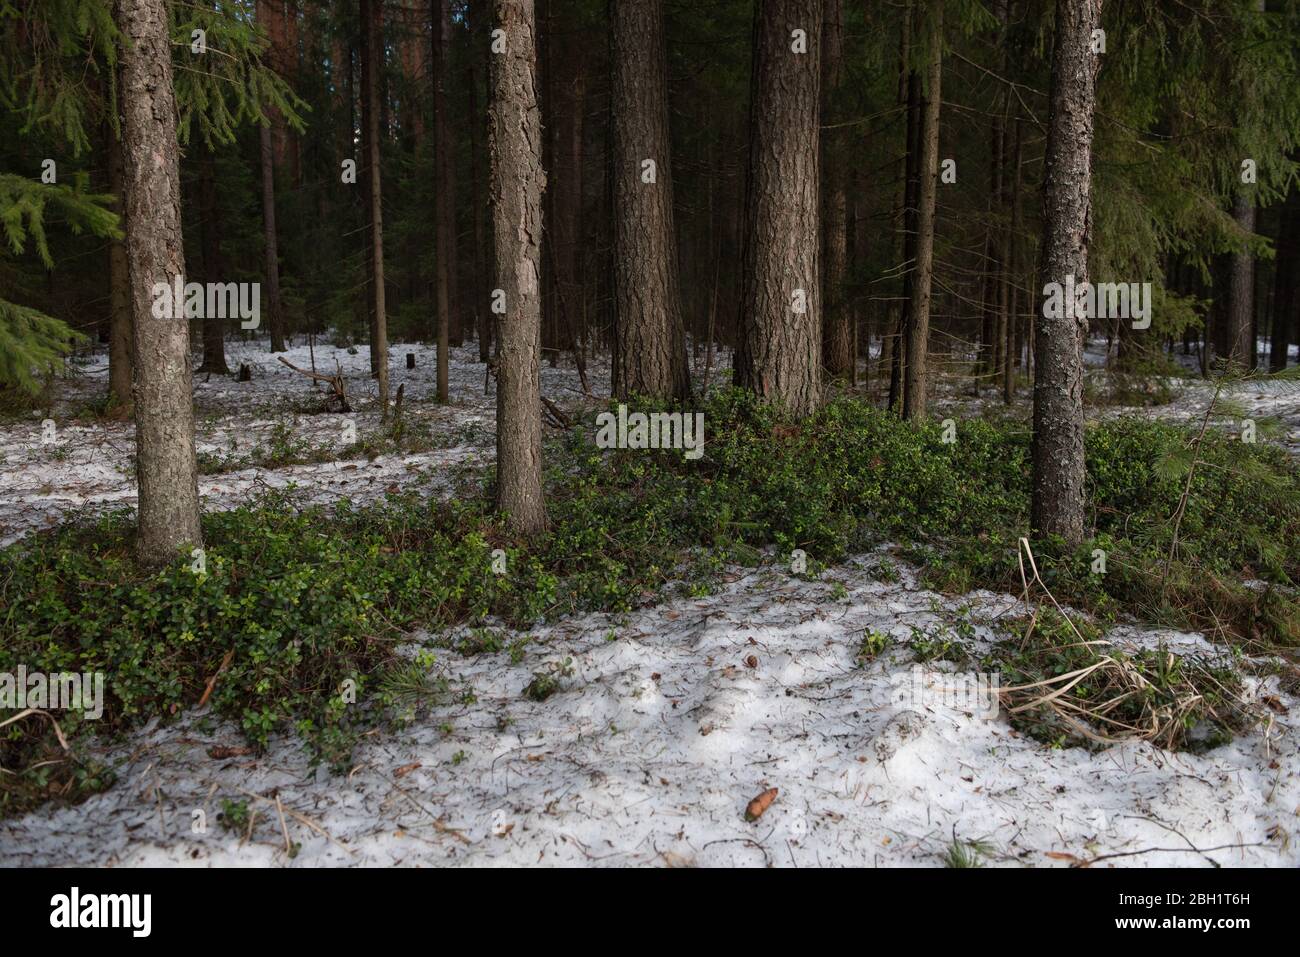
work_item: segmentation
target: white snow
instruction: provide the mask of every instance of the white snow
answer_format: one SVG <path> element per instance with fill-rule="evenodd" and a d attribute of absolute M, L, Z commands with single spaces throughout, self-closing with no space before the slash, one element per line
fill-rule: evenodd
<path fill-rule="evenodd" d="M 872 580 L 873 556 L 862 556 L 807 582 L 776 567 L 732 571 L 730 584 L 708 598 L 678 599 L 621 616 L 590 614 L 534 629 L 517 664 L 506 652 L 466 657 L 440 649 L 435 671 L 451 680 L 454 697 L 400 730 L 366 734 L 346 776 L 313 769 L 296 738 L 278 737 L 266 754 L 212 759 L 210 748 L 244 744 L 237 728 L 198 713 L 91 746 L 120 772 L 118 785 L 72 809 L 50 805 L 0 825 L 0 865 L 443 865 L 940 865 L 953 839 L 975 843 L 985 865 L 1060 865 L 1099 859 L 1098 866 L 1300 865 L 1300 843 L 1291 840 L 1300 808 L 1294 698 L 1270 678 L 1245 677 L 1248 688 L 1275 703 L 1261 727 L 1205 754 L 1167 753 L 1147 744 L 1121 744 L 1094 754 L 1079 748 L 1052 749 L 1013 730 L 1005 718 L 947 706 L 937 695 L 908 698 L 911 628 L 932 629 L 968 617 L 978 627 L 965 641 L 987 646 L 1003 617 L 1024 612 L 1015 597 L 979 592 L 953 599 L 918 588 L 915 570 L 896 560 L 897 584 Z M 405 381 L 408 414 L 455 440 L 432 452 L 202 476 L 206 508 L 236 507 L 262 486 L 286 486 L 314 501 L 376 497 L 397 483 L 444 494 L 453 469 L 491 460 L 494 411 L 472 347 L 453 354 L 451 405 L 433 405 L 434 351 L 400 344 L 393 349 L 393 388 Z M 42 445 L 40 417 L 0 430 L 0 540 L 9 541 L 78 510 L 133 505 L 132 429 L 73 414 L 104 389 L 105 364 L 97 359 L 63 389 L 55 406 L 56 444 Z M 282 422 L 315 445 L 338 440 L 343 416 L 301 414 L 291 406 L 320 394 L 253 343 L 231 346 L 229 360 L 254 365 L 253 383 L 196 377 L 200 452 L 245 454 Z M 1202 637 L 1129 625 L 1112 630 L 1111 640 L 1209 656 L 1222 651 Z M 353 391 L 369 385 L 366 353 L 316 346 L 318 368 L 343 364 Z M 246 800 L 257 813 L 249 839 L 217 824 L 223 800 Z M 544 390 L 559 402 L 580 398 L 577 373 L 543 366 Z M 535 673 L 559 671 L 561 690 L 542 703 L 523 696 Z M 869 629 L 889 634 L 893 643 L 865 668 L 854 659 Z M 756 823 L 743 820 L 747 802 L 770 787 L 780 793 Z M 1259 400 L 1289 418 L 1293 442 L 1300 417 L 1291 396 Z M 1196 416 L 1195 384 L 1185 400 L 1141 414 Z M 608 366 L 593 361 L 588 373 L 596 396 L 608 394 Z M 373 408 L 356 395 L 358 432 L 378 427 Z M 300 344 L 287 357 L 305 368 L 309 350 Z M 302 850 L 291 858 L 285 851 L 285 832 Z M 408 350 L 418 355 L 413 374 L 403 364 Z"/>
<path fill-rule="evenodd" d="M 1287 709 L 1268 725 L 1206 754 L 1168 753 L 1146 744 L 1116 745 L 1096 755 L 1080 748 L 1051 749 L 1013 730 L 1005 719 L 950 708 L 938 697 L 899 694 L 912 666 L 909 632 L 951 622 L 968 605 L 976 642 L 989 641 L 1000 617 L 1021 612 L 1016 599 L 980 592 L 952 600 L 917 588 L 913 570 L 902 564 L 897 585 L 872 581 L 866 557 L 807 582 L 776 569 L 742 572 L 715 596 L 674 601 L 624 616 L 590 615 L 535 630 L 518 665 L 505 652 L 466 657 L 440 650 L 435 670 L 451 679 L 455 698 L 401 731 L 367 735 L 348 775 L 314 774 L 295 740 L 278 740 L 266 756 L 212 760 L 209 747 L 243 743 L 230 725 L 203 732 L 196 715 L 139 733 L 107 751 L 121 770 L 118 786 L 71 809 L 46 809 L 0 825 L 0 865 L 483 865 L 941 865 L 953 838 L 977 844 L 984 865 L 1062 865 L 1120 854 L 1102 863 L 1122 866 L 1297 865 L 1300 848 L 1286 841 L 1300 808 L 1293 700 L 1269 681 L 1246 680 Z M 259 811 L 250 840 L 217 824 L 222 799 L 245 800 Z M 1199 638 L 1128 627 L 1115 639 L 1214 650 Z M 532 676 L 568 662 L 560 691 L 542 703 L 523 696 Z M 895 641 L 868 667 L 854 663 L 865 630 L 886 631 Z M 748 801 L 770 787 L 780 791 L 768 811 L 753 824 L 742 817 Z M 298 855 L 287 856 L 275 795 Z M 194 833 L 195 810 L 206 813 L 206 833 Z"/>
<path fill-rule="evenodd" d="M 477 345 L 453 350 L 449 363 L 449 404 L 436 405 L 436 347 L 399 343 L 390 352 L 391 390 L 405 385 L 404 416 L 409 426 L 426 425 L 435 436 L 461 439 L 448 447 L 415 454 L 268 468 L 249 468 L 199 476 L 199 490 L 205 509 L 236 508 L 264 489 L 294 486 L 302 502 L 322 503 L 349 497 L 359 501 L 380 498 L 389 488 L 427 486 L 445 492 L 452 467 L 482 462 L 494 448 L 495 385 L 485 394 L 483 366 L 477 362 Z M 63 382 L 52 414 L 54 442 L 43 442 L 42 413 L 33 413 L 23 425 L 0 428 L 0 545 L 9 544 L 33 528 L 56 524 L 74 513 L 135 506 L 134 424 L 96 419 L 77 414 L 107 390 L 107 358 L 99 352 L 80 368 L 81 376 Z M 232 460 L 267 444 L 277 426 L 311 447 L 342 446 L 347 421 L 352 419 L 361 438 L 380 429 L 366 345 L 349 350 L 326 344 L 299 343 L 282 355 L 299 368 L 314 368 L 330 373 L 342 368 L 354 414 L 316 413 L 326 394 L 303 376 L 283 366 L 262 341 L 227 345 L 227 361 L 233 371 L 245 362 L 252 368 L 253 381 L 240 383 L 232 377 L 195 375 L 197 452 Z M 547 394 L 560 401 L 581 398 L 579 377 L 571 364 L 554 369 L 543 363 L 542 380 Z M 588 373 L 592 391 L 608 395 L 608 365 L 593 361 Z M 406 353 L 416 355 L 416 369 L 406 369 Z"/>

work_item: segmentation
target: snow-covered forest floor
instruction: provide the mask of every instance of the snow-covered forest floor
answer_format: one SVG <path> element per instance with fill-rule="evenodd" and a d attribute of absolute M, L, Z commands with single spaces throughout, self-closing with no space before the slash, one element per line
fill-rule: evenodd
<path fill-rule="evenodd" d="M 322 372 L 344 371 L 354 414 L 322 412 L 327 392 L 277 361 L 262 341 L 227 344 L 227 360 L 233 370 L 246 362 L 253 374 L 250 382 L 196 373 L 197 450 L 201 460 L 200 494 L 206 508 L 236 508 L 264 489 L 293 487 L 303 501 L 328 502 L 347 497 L 360 501 L 381 497 L 390 487 L 427 487 L 431 494 L 446 491 L 454 468 L 490 461 L 494 452 L 495 382 L 485 392 L 484 373 L 473 344 L 453 350 L 449 367 L 449 405 L 436 405 L 436 351 L 431 345 L 395 344 L 390 357 L 392 390 L 404 385 L 404 415 L 409 429 L 427 437 L 427 450 L 341 459 L 331 452 L 350 444 L 349 420 L 361 439 L 378 428 L 367 346 L 346 349 L 301 342 L 282 355 L 299 368 L 315 368 Z M 107 356 L 101 350 L 73 363 L 74 377 L 55 382 L 48 411 L 54 426 L 52 440 L 43 413 L 35 412 L 18 421 L 0 419 L 0 545 L 11 543 L 28 530 L 54 524 L 78 512 L 134 506 L 134 425 L 88 414 L 106 392 Z M 1300 390 L 1246 382 L 1227 394 L 1255 416 L 1276 418 L 1291 452 L 1300 452 Z M 1170 421 L 1198 421 L 1214 395 L 1212 385 L 1195 380 L 1179 380 L 1175 400 L 1156 406 L 1099 406 L 1088 410 L 1094 416 L 1138 415 Z M 992 389 L 971 397 L 965 380 L 939 383 L 935 414 L 976 417 L 1004 408 Z M 586 398 L 571 360 L 555 368 L 542 364 L 543 393 L 562 406 L 599 401 Z M 595 357 L 587 368 L 588 385 L 595 396 L 609 395 L 609 360 Z M 321 459 L 294 465 L 240 467 L 259 452 Z M 729 376 L 729 355 L 718 355 L 710 382 L 725 382 Z M 1087 357 L 1094 368 L 1104 360 L 1104 342 L 1093 342 Z M 1022 387 L 1016 409 L 1027 416 L 1028 391 Z M 416 369 L 406 369 L 406 354 L 416 356 Z"/>
<path fill-rule="evenodd" d="M 917 635 L 939 635 L 977 651 L 1002 634 L 999 622 L 1027 612 L 1015 596 L 978 592 L 948 598 L 920 587 L 916 570 L 884 548 L 805 580 L 775 565 L 731 571 L 727 587 L 705 598 L 681 598 L 623 615 L 588 614 L 501 638 L 502 651 L 466 656 L 439 649 L 434 669 L 447 681 L 445 702 L 398 730 L 366 735 L 346 776 L 312 768 L 298 740 L 278 737 L 264 756 L 247 753 L 238 729 L 199 711 L 96 746 L 118 770 L 118 785 L 72 808 L 48 807 L 0 824 L 0 864 L 366 864 L 943 865 L 957 845 L 986 865 L 1299 865 L 1300 764 L 1294 696 L 1260 669 L 1243 680 L 1267 717 L 1252 731 L 1203 753 L 1167 753 L 1149 744 L 1052 748 L 940 691 L 944 662 L 926 664 L 917 685 L 912 644 Z M 228 361 L 252 366 L 252 382 L 195 376 L 204 507 L 237 508 L 265 488 L 294 485 L 305 501 L 368 500 L 417 483 L 444 495 L 457 470 L 492 461 L 494 411 L 473 346 L 453 354 L 450 405 L 434 404 L 434 349 L 395 345 L 392 388 L 405 383 L 404 417 L 427 441 L 422 450 L 334 461 L 350 418 L 362 438 L 378 424 L 366 398 L 368 355 L 316 344 L 316 368 L 347 373 L 356 414 L 315 413 L 323 394 L 256 344 L 230 344 Z M 106 367 L 96 356 L 55 387 L 53 442 L 40 414 L 0 423 L 0 542 L 87 511 L 133 505 L 132 428 L 80 413 L 104 393 Z M 1123 624 L 1106 636 L 1121 647 L 1156 647 L 1227 663 L 1227 650 L 1198 636 Z M 1288 446 L 1300 449 L 1300 395 L 1246 386 L 1233 397 L 1253 414 L 1279 417 Z M 1211 397 L 1209 386 L 1179 383 L 1180 396 L 1166 405 L 1091 412 L 1197 420 Z M 578 376 L 569 363 L 543 370 L 543 391 L 563 407 L 582 400 Z M 935 415 L 976 415 L 1001 407 L 994 396 L 971 400 L 956 386 L 937 400 Z M 264 468 L 247 462 L 294 443 L 305 464 Z M 756 823 L 743 819 L 747 802 L 771 787 L 779 793 Z M 865 665 L 857 658 L 864 636 L 873 631 L 890 638 Z M 608 365 L 593 361 L 587 373 L 594 394 L 608 395 Z M 557 691 L 541 702 L 524 693 L 539 674 L 555 679 Z M 217 818 L 247 807 L 252 822 L 230 831 Z M 298 367 L 312 363 L 305 344 L 286 355 Z"/>
<path fill-rule="evenodd" d="M 392 391 L 404 385 L 404 418 L 409 430 L 428 437 L 428 451 L 339 459 L 337 452 L 353 442 L 349 422 L 360 440 L 379 427 L 367 346 L 349 349 L 300 342 L 281 356 L 300 368 L 313 369 L 329 374 L 342 369 L 354 413 L 324 412 L 328 391 L 280 363 L 263 341 L 227 344 L 227 360 L 233 370 L 246 363 L 252 371 L 251 381 L 239 382 L 233 377 L 195 375 L 197 451 L 201 461 L 199 491 L 205 508 L 236 508 L 264 489 L 292 487 L 303 502 L 330 502 L 346 497 L 361 501 L 377 498 L 396 485 L 446 491 L 451 470 L 494 454 L 495 382 L 485 395 L 483 366 L 477 362 L 477 346 L 455 350 L 449 366 L 450 405 L 436 405 L 436 349 L 431 346 L 395 344 L 390 355 Z M 53 441 L 46 442 L 42 414 L 34 414 L 21 425 L 0 422 L 0 545 L 17 539 L 25 530 L 53 524 L 74 512 L 135 505 L 134 423 L 108 421 L 84 414 L 107 390 L 107 357 L 102 352 L 88 356 L 74 377 L 57 383 L 49 414 L 55 425 Z M 582 395 L 575 369 L 542 367 L 544 393 L 564 404 Z M 302 453 L 291 457 L 322 459 L 293 465 L 240 467 L 257 454 Z M 608 390 L 608 366 L 594 365 L 589 373 L 593 390 Z M 416 369 L 405 368 L 407 353 L 416 355 Z"/>
<path fill-rule="evenodd" d="M 453 702 L 404 730 L 367 737 L 346 777 L 312 771 L 298 742 L 281 738 L 265 757 L 221 755 L 243 743 L 237 729 L 190 716 L 178 724 L 137 733 L 110 752 L 122 769 L 119 785 L 77 807 L 40 812 L 0 825 L 0 864 L 277 864 L 289 862 L 286 845 L 301 844 L 293 864 L 941 865 L 955 839 L 972 846 L 985 865 L 1064 865 L 1109 854 L 1121 865 L 1293 865 L 1300 863 L 1300 848 L 1288 841 L 1300 803 L 1294 700 L 1276 687 L 1275 677 L 1254 689 L 1277 702 L 1273 724 L 1203 755 L 1165 753 L 1147 744 L 1119 745 L 1095 754 L 1081 748 L 1051 749 L 1013 730 L 1004 719 L 949 705 L 938 666 L 923 673 L 929 687 L 914 692 L 907 640 L 914 627 L 930 632 L 966 619 L 974 645 L 988 640 L 1001 617 L 1019 612 L 1015 598 L 980 592 L 952 600 L 918 588 L 906 565 L 893 585 L 870 580 L 868 555 L 809 582 L 771 571 L 744 574 L 707 600 L 680 600 L 624 616 L 591 615 L 537 630 L 517 663 L 505 652 L 438 659 Z M 1123 627 L 1110 637 L 1124 645 L 1164 643 L 1184 653 L 1223 656 L 1198 636 Z M 257 811 L 250 837 L 216 826 L 223 799 Z M 868 668 L 854 662 L 863 633 L 873 628 L 894 641 Z M 536 673 L 556 673 L 560 690 L 540 703 L 523 694 Z M 742 818 L 747 802 L 770 787 L 779 791 L 769 811 L 752 824 Z M 207 833 L 194 833 L 195 810 L 205 812 Z"/>

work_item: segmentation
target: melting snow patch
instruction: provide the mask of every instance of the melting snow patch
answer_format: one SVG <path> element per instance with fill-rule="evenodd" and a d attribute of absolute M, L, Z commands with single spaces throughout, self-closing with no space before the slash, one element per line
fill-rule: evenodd
<path fill-rule="evenodd" d="M 831 570 L 848 591 L 770 571 L 743 573 L 713 597 L 675 601 L 622 616 L 590 614 L 531 631 L 520 661 L 503 652 L 466 657 L 440 651 L 438 668 L 461 694 L 400 731 L 366 735 L 345 776 L 312 769 L 298 742 L 282 738 L 263 756 L 211 757 L 213 746 L 239 744 L 237 730 L 189 717 L 171 726 L 149 728 L 106 750 L 121 772 L 117 786 L 73 809 L 46 808 L 0 825 L 0 864 L 560 865 L 941 865 L 954 838 L 974 847 L 984 865 L 1061 865 L 1097 859 L 1118 866 L 1297 865 L 1300 853 L 1287 839 L 1300 806 L 1291 699 L 1268 678 L 1267 691 L 1278 704 L 1269 725 L 1204 754 L 1168 753 L 1146 744 L 1123 744 L 1100 751 L 1049 748 L 976 709 L 950 706 L 942 696 L 898 696 L 915 662 L 904 640 L 913 631 L 964 617 L 976 625 L 960 640 L 973 649 L 986 646 L 1000 618 L 1018 610 L 1015 598 L 980 591 L 955 600 L 922 590 L 905 566 L 896 585 L 871 581 L 867 558 Z M 1125 627 L 1113 639 L 1200 652 L 1211 649 L 1200 637 Z M 254 826 L 230 832 L 215 823 L 223 800 L 247 802 Z M 857 658 L 863 636 L 872 630 L 894 638 L 865 666 Z M 540 702 L 523 693 L 538 672 L 555 676 L 559 690 Z M 755 821 L 744 819 L 749 801 L 774 787 L 777 796 Z M 285 831 L 300 850 L 286 854 Z"/>

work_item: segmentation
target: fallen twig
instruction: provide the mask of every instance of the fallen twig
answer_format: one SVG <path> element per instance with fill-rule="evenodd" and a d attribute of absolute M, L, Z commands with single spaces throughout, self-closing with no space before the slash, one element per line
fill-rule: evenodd
<path fill-rule="evenodd" d="M 227 652 L 217 670 L 210 678 L 207 683 L 205 690 L 198 703 L 197 707 L 202 708 L 208 701 L 214 689 L 216 683 L 219 677 L 229 665 L 233 658 L 234 652 L 233 648 Z"/>

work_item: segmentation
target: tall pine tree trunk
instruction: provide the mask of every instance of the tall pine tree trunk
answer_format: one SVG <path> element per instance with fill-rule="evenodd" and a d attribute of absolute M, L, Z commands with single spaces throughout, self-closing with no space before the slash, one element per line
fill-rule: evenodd
<path fill-rule="evenodd" d="M 1004 189 L 1006 137 L 1005 124 L 1001 115 L 995 114 L 990 129 L 990 185 L 985 240 L 984 280 L 982 290 L 982 320 L 977 362 L 975 366 L 975 395 L 979 394 L 982 379 L 987 376 L 991 379 L 999 361 L 997 348 L 999 287 L 1003 265 L 999 262 L 1000 238 L 997 224 L 1000 213 L 1000 203 Z M 1006 14 L 1005 4 L 995 4 L 994 13 L 1002 25 L 995 35 L 995 45 L 1002 53 L 1001 74 L 1006 75 L 1003 40 Z"/>
<path fill-rule="evenodd" d="M 273 135 L 270 125 L 264 124 L 260 127 L 260 157 L 261 189 L 264 235 L 264 265 L 268 320 L 272 352 L 285 351 L 282 305 L 279 286 L 279 272 L 274 180 Z"/>
<path fill-rule="evenodd" d="M 614 145 L 615 294 L 616 376 L 619 397 L 639 394 L 659 398 L 690 396 L 689 370 L 682 321 L 675 236 L 666 82 L 666 61 L 661 0 L 612 0 L 611 103 Z"/>
<path fill-rule="evenodd" d="M 1044 172 L 1043 231 L 1039 282 L 1065 285 L 1070 276 L 1076 288 L 1088 280 L 1088 250 L 1091 221 L 1091 153 L 1098 58 L 1089 45 L 1100 18 L 1102 0 L 1057 0 L 1047 147 Z M 1068 545 L 1077 545 L 1084 537 L 1084 472 L 1083 348 L 1089 320 L 1069 303 L 1054 311 L 1044 301 L 1036 319 L 1035 354 L 1032 526 L 1037 535 L 1059 535 Z"/>
<path fill-rule="evenodd" d="M 993 141 L 996 165 L 995 186 L 993 201 L 998 212 L 993 219 L 995 226 L 992 238 L 993 297 L 994 317 L 992 360 L 989 370 L 990 378 L 995 387 L 1001 382 L 1005 396 L 1004 367 L 1007 354 L 1008 308 L 1007 272 L 1009 267 L 1008 240 L 1008 227 L 1006 221 L 1006 210 L 1009 203 L 1010 182 L 1007 169 L 1010 144 L 1009 118 L 1012 91 L 1009 87 L 1002 90 L 1003 110 L 994 119 Z M 998 70 L 1004 77 L 1007 73 L 1007 30 L 1009 11 L 1007 0 L 994 0 L 993 12 L 999 24 L 995 37 L 999 56 Z"/>
<path fill-rule="evenodd" d="M 1293 329 L 1300 334 L 1297 318 L 1300 313 L 1300 191 L 1293 184 L 1280 213 L 1279 231 L 1276 246 L 1276 267 L 1274 285 L 1273 323 L 1270 344 L 1270 371 L 1280 371 L 1286 368 Z"/>
<path fill-rule="evenodd" d="M 496 502 L 514 532 L 528 536 L 542 531 L 546 522 L 541 482 L 542 466 L 540 375 L 540 310 L 542 199 L 547 184 L 540 157 L 542 135 L 536 92 L 536 28 L 533 0 L 494 0 L 495 28 L 502 31 L 498 41 L 505 49 L 490 54 L 489 143 L 495 254 L 496 287 L 504 294 L 505 313 L 500 316 L 497 398 L 497 471 Z"/>
<path fill-rule="evenodd" d="M 465 328 L 459 284 L 460 270 L 459 241 L 456 220 L 456 203 L 457 187 L 454 136 L 448 136 L 448 150 L 443 151 L 441 166 L 442 193 L 447 206 L 445 225 L 446 235 L 444 245 L 447 250 L 447 264 L 448 332 L 450 346 L 461 347 L 465 340 Z M 449 128 L 455 128 L 451 99 L 446 99 L 447 115 L 445 121 Z M 445 34 L 450 44 L 450 26 Z"/>
<path fill-rule="evenodd" d="M 449 71 L 450 25 L 447 0 L 433 0 L 433 86 L 435 181 L 434 218 L 436 254 L 435 271 L 435 296 L 437 320 L 437 400 L 446 403 L 449 399 L 449 350 L 451 338 L 451 279 L 455 269 L 454 201 L 449 170 L 453 168 L 452 145 L 447 119 L 446 79 Z"/>
<path fill-rule="evenodd" d="M 1016 284 L 1012 297 L 1012 309 L 1015 339 L 1015 362 L 1028 379 L 1030 373 L 1033 333 L 1032 307 L 1038 300 L 1032 289 L 1034 275 L 1026 276 L 1026 258 L 1022 234 L 1024 195 L 1023 119 L 1017 114 L 1017 135 L 1021 143 L 1020 161 L 1016 170 L 1012 216 L 1012 252 L 1014 259 L 1013 276 Z"/>
<path fill-rule="evenodd" d="M 549 130 L 551 164 L 548 168 L 548 243 L 543 259 L 549 256 L 552 304 L 558 348 L 572 353 L 579 367 L 585 367 L 585 361 L 578 347 L 578 309 L 581 299 L 578 275 L 582 197 L 584 54 L 585 39 L 567 20 L 560 20 L 550 44 L 553 51 L 558 51 L 548 72 L 548 88 L 554 121 Z M 555 35 L 563 36 L 562 42 L 556 43 Z"/>
<path fill-rule="evenodd" d="M 282 123 L 276 110 L 268 109 L 268 121 L 259 128 L 261 193 L 264 235 L 264 260 L 266 305 L 272 352 L 285 351 L 284 322 L 279 282 L 279 266 L 275 198 L 276 123 Z M 259 22 L 274 41 L 283 42 L 283 15 L 270 0 L 258 0 L 256 12 Z M 278 49 L 273 44 L 273 52 L 278 53 Z"/>
<path fill-rule="evenodd" d="M 1230 260 L 1226 320 L 1228 359 L 1230 365 L 1240 369 L 1253 369 L 1257 363 L 1253 323 L 1254 309 L 1255 265 L 1253 253 L 1246 251 L 1231 254 Z M 1256 224 L 1256 208 L 1253 193 L 1242 190 L 1233 199 L 1233 217 L 1244 232 L 1254 235 Z"/>
<path fill-rule="evenodd" d="M 1255 317 L 1255 262 L 1253 253 L 1248 250 L 1230 255 L 1228 297 L 1226 312 L 1226 341 L 1228 364 L 1239 369 L 1255 369 L 1257 364 Z M 1253 236 L 1256 228 L 1257 214 L 1255 199 L 1255 188 L 1253 184 L 1248 186 L 1239 185 L 1233 201 L 1232 214 L 1241 230 Z M 1255 0 L 1255 7 L 1261 15 L 1265 10 L 1265 0 Z"/>
<path fill-rule="evenodd" d="M 220 209 L 216 195 L 215 172 L 215 161 L 212 151 L 205 146 L 200 148 L 199 165 L 199 210 L 201 245 L 204 275 L 207 282 L 216 283 L 226 282 L 224 263 L 220 247 L 221 236 Z M 224 351 L 224 318 L 205 312 L 202 322 L 203 356 L 200 372 L 225 375 L 229 373 Z"/>
<path fill-rule="evenodd" d="M 928 77 L 927 87 L 922 98 L 919 161 L 919 180 L 915 271 L 906 324 L 907 354 L 903 380 L 903 416 L 911 421 L 925 418 L 928 384 L 928 345 L 933 273 L 933 252 L 938 176 L 939 120 L 940 113 L 943 41 L 943 0 L 931 0 Z"/>
<path fill-rule="evenodd" d="M 566 326 L 567 345 L 573 352 L 584 389 L 586 388 L 586 327 L 583 311 L 585 305 L 583 266 L 583 225 L 584 144 L 586 76 L 579 60 L 576 65 L 571 90 L 571 119 L 568 138 L 571 199 L 564 215 L 566 248 L 562 258 L 568 281 L 567 285 L 561 285 L 562 303 Z"/>
<path fill-rule="evenodd" d="M 402 91 L 399 95 L 399 127 L 404 155 L 403 162 L 418 163 L 422 158 L 426 129 L 423 91 L 433 76 L 432 57 L 437 46 L 436 27 L 440 0 L 429 0 L 426 5 L 399 6 L 392 12 L 400 24 L 400 34 L 395 44 L 395 51 L 402 80 Z M 424 237 L 415 231 L 407 231 L 402 240 L 401 262 L 405 280 L 397 303 L 387 303 L 399 309 L 405 304 L 418 302 L 430 285 L 422 274 L 421 251 Z M 433 23 L 433 32 L 424 28 Z"/>
<path fill-rule="evenodd" d="M 837 129 L 823 127 L 821 140 L 823 191 L 822 237 L 823 360 L 827 376 L 836 379 L 850 378 L 855 370 L 852 317 L 846 302 L 844 285 L 847 267 L 847 206 L 842 132 Z M 839 88 L 842 76 L 842 43 L 843 19 L 842 0 L 824 0 L 824 12 L 822 42 L 822 99 L 825 122 L 832 122 L 835 91 Z"/>
<path fill-rule="evenodd" d="M 911 50 L 918 0 L 909 0 L 903 19 L 900 47 L 900 74 L 898 102 L 904 109 L 904 145 L 900 164 L 902 168 L 899 228 L 899 252 L 902 275 L 900 300 L 882 342 L 882 363 L 888 374 L 887 408 L 901 413 L 902 395 L 902 375 L 905 347 L 903 336 L 906 316 L 911 298 L 914 269 L 916 222 L 915 218 L 918 192 L 917 174 L 918 134 L 920 126 L 920 76 L 911 66 Z"/>
<path fill-rule="evenodd" d="M 122 50 L 120 86 L 125 188 L 125 226 L 136 364 L 134 381 L 139 499 L 138 555 L 144 563 L 159 564 L 175 559 L 180 549 L 201 545 L 188 322 L 182 301 L 167 316 L 154 316 L 154 286 L 184 279 L 185 268 L 181 227 L 179 155 L 167 7 L 164 0 L 118 0 L 118 27 L 129 41 Z"/>
<path fill-rule="evenodd" d="M 268 46 L 263 55 L 264 62 L 281 77 L 293 85 L 297 65 L 296 28 L 296 12 L 286 0 L 255 0 L 255 14 L 258 25 L 268 38 Z M 272 149 L 274 167 L 283 173 L 290 164 L 290 151 L 288 130 L 280 111 L 270 107 L 266 111 L 271 122 Z M 295 37 L 290 37 L 291 28 Z"/>
<path fill-rule="evenodd" d="M 1020 198 L 1023 176 L 1023 151 L 1022 124 L 1017 116 L 1014 128 L 1014 143 L 1012 165 L 1014 173 L 1010 195 L 1006 198 L 1012 207 L 1010 229 L 1006 232 L 1005 259 L 1008 265 L 1003 281 L 1003 301 L 1006 323 L 1002 376 L 1004 404 L 1011 404 L 1014 397 L 1014 368 L 1019 359 L 1020 340 L 1018 304 L 1020 299 L 1018 290 L 1020 258 L 1019 253 L 1019 233 L 1021 226 L 1021 205 Z"/>
<path fill-rule="evenodd" d="M 362 111 L 363 143 L 365 155 L 371 270 L 370 296 L 372 309 L 370 342 L 372 365 L 375 374 L 382 418 L 387 420 L 389 397 L 388 351 L 386 318 L 380 157 L 380 75 L 383 59 L 383 23 L 382 0 L 362 0 L 361 15 L 363 30 L 362 72 L 364 80 Z"/>
<path fill-rule="evenodd" d="M 111 240 L 109 247 L 110 318 L 109 381 L 110 404 L 126 416 L 133 412 L 133 365 L 132 294 L 125 240 Z M 116 198 L 115 209 L 121 216 L 125 216 L 123 153 L 123 144 L 109 129 L 107 136 L 110 191 Z"/>
<path fill-rule="evenodd" d="M 735 351 L 735 383 L 799 416 L 809 414 L 821 405 L 821 301 L 819 263 L 820 178 L 819 173 L 821 0 L 760 0 L 754 26 L 754 63 L 751 90 L 750 140 L 739 342 Z"/>
<path fill-rule="evenodd" d="M 854 386 L 859 385 L 857 374 L 857 361 L 863 362 L 860 384 L 869 396 L 872 385 L 871 376 L 871 344 L 878 311 L 868 300 L 866 284 L 859 279 L 851 285 L 852 299 L 851 314 L 854 332 Z M 869 205 L 866 199 L 866 177 L 859 171 L 854 177 L 851 203 L 852 215 L 848 231 L 851 243 L 850 262 L 863 263 L 868 261 L 871 249 L 868 237 Z"/>
<path fill-rule="evenodd" d="M 484 62 L 481 58 L 488 55 L 488 33 L 483 27 L 486 21 L 478 5 L 470 4 L 466 14 L 473 47 L 467 62 L 469 97 L 469 132 L 472 158 L 471 173 L 473 210 L 475 285 L 472 298 L 477 331 L 480 362 L 488 363 L 491 353 L 494 320 L 487 306 L 490 289 L 489 247 L 486 188 L 484 182 L 488 161 L 485 145 L 485 130 L 479 109 L 480 80 Z"/>

